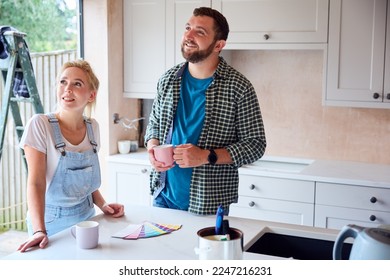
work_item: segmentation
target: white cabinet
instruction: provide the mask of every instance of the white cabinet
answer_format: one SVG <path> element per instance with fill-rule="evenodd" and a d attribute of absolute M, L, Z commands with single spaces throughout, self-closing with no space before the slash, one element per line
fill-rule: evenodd
<path fill-rule="evenodd" d="M 327 67 L 326 90 L 324 96 L 324 105 L 355 107 L 386 108 L 390 108 L 390 5 L 388 0 L 330 0 L 328 56 Z"/>
<path fill-rule="evenodd" d="M 194 8 L 203 6 L 212 7 L 222 12 L 227 18 L 230 28 L 230 32 L 226 49 L 276 49 L 285 48 L 290 49 L 323 48 L 327 41 L 328 0 L 292 0 L 288 1 L 276 0 L 253 0 L 249 1 L 233 0 L 127 0 L 123 2 L 124 34 L 124 96 L 131 98 L 151 99 L 155 98 L 157 81 L 165 71 L 183 60 L 180 47 L 186 21 L 191 17 Z"/>
<path fill-rule="evenodd" d="M 320 227 L 338 229 L 347 224 L 357 224 L 363 226 L 369 226 L 374 227 L 380 224 L 390 224 L 390 189 L 379 188 L 351 185 L 316 182 L 316 189 L 315 212 L 315 226 Z"/>
<path fill-rule="evenodd" d="M 267 48 L 268 44 L 283 44 L 279 46 L 285 48 L 295 48 L 291 44 L 298 44 L 327 43 L 328 21 L 328 0 L 294 0 L 290 1 L 282 0 L 212 0 L 212 7 L 220 11 L 228 19 L 230 30 L 226 48 L 231 49 L 258 49 Z M 268 48 L 279 48 L 275 45 Z"/>
<path fill-rule="evenodd" d="M 109 194 L 111 201 L 115 201 L 122 204 L 145 205 L 151 205 L 152 201 L 150 193 L 149 180 L 151 169 L 150 165 L 134 164 L 114 162 L 108 162 L 109 174 Z"/>
<path fill-rule="evenodd" d="M 153 98 L 155 94 L 157 81 L 160 76 L 166 69 L 168 64 L 172 64 L 167 61 L 166 55 L 167 51 L 165 41 L 166 36 L 165 19 L 165 1 L 145 0 L 127 0 L 123 1 L 124 25 L 124 32 L 123 36 L 124 42 L 124 94 L 126 97 L 145 98 Z"/>
<path fill-rule="evenodd" d="M 231 205 L 229 215 L 237 217 L 248 218 L 295 224 L 313 226 L 314 206 L 314 192 L 315 186 L 314 182 L 309 181 L 286 179 L 246 175 L 240 174 L 239 193 L 239 198 L 237 203 Z"/>
<path fill-rule="evenodd" d="M 131 98 L 153 99 L 155 97 L 157 82 L 161 75 L 168 69 L 181 61 L 180 42 L 184 29 L 185 23 L 192 14 L 193 9 L 200 6 L 210 6 L 211 1 L 197 0 L 127 0 L 123 2 L 124 32 L 124 96 Z"/>

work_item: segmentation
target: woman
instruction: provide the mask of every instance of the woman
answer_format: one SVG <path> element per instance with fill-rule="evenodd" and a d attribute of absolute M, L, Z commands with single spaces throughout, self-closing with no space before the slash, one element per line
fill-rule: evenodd
<path fill-rule="evenodd" d="M 114 217 L 120 217 L 124 215 L 124 206 L 116 203 L 107 204 L 98 189 L 101 183 L 100 170 L 97 152 L 99 145 L 99 128 L 96 120 L 90 118 L 90 112 L 95 103 L 99 82 L 87 61 L 78 60 L 64 63 L 58 79 L 57 89 L 58 109 L 55 113 L 34 115 L 30 120 L 27 125 L 19 146 L 24 150 L 28 167 L 27 194 L 28 211 L 26 220 L 30 238 L 17 249 L 24 252 L 31 247 L 38 245 L 43 249 L 49 242 L 48 237 L 81 221 L 89 219 L 95 215 L 94 204 L 106 214 L 110 214 Z"/>

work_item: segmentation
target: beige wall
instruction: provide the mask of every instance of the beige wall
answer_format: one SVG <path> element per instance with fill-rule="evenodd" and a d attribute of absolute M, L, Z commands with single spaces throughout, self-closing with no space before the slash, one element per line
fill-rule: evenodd
<path fill-rule="evenodd" d="M 280 50 L 268 51 L 233 51 L 231 57 L 231 63 L 251 80 L 258 94 L 265 124 L 268 145 L 266 154 L 271 155 L 321 159 L 348 160 L 365 162 L 390 164 L 390 110 L 382 109 L 369 109 L 322 106 L 323 68 L 323 51 L 317 50 Z"/>

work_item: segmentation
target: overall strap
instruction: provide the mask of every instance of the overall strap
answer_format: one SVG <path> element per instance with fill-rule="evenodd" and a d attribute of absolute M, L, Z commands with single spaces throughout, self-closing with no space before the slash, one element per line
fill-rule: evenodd
<path fill-rule="evenodd" d="M 87 130 L 87 132 L 88 138 L 92 146 L 95 153 L 97 152 L 97 144 L 95 140 L 93 131 L 92 124 L 91 120 L 87 118 L 84 119 L 84 120 L 86 124 Z"/>
<path fill-rule="evenodd" d="M 53 113 L 48 113 L 50 114 L 46 114 L 48 118 L 48 120 L 52 127 L 54 132 L 55 142 L 55 148 L 61 152 L 62 156 L 65 156 L 66 152 L 65 151 L 65 146 L 66 146 L 63 140 L 58 120 Z"/>

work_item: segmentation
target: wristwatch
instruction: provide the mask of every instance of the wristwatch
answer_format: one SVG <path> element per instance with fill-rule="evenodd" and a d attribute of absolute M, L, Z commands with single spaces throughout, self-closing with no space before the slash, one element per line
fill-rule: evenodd
<path fill-rule="evenodd" d="M 208 156 L 208 161 L 210 165 L 215 165 L 218 159 L 216 152 L 212 149 L 210 149 L 209 152 L 210 152 Z"/>

